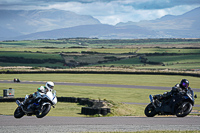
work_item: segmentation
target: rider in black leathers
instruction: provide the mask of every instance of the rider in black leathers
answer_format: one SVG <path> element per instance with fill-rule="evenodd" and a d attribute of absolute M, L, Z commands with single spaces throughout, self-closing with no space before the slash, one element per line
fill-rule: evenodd
<path fill-rule="evenodd" d="M 180 92 L 186 93 L 188 90 L 192 90 L 191 89 L 189 86 L 189 81 L 186 79 L 182 79 L 180 83 L 181 84 L 176 84 L 173 88 L 172 86 L 172 90 L 169 92 L 165 92 L 162 96 L 161 94 L 157 95 L 152 96 L 154 97 L 152 98 L 157 99 L 160 101 L 164 100 L 169 99 L 172 95 L 177 94 Z"/>

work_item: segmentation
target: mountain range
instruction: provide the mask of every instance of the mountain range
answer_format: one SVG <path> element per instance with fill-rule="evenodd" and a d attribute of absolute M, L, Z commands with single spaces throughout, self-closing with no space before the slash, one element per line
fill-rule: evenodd
<path fill-rule="evenodd" d="M 181 15 L 175 16 L 171 15 L 167 15 L 155 20 L 135 22 L 119 23 L 115 25 L 102 24 L 99 20 L 91 16 L 87 15 L 80 15 L 72 12 L 54 9 L 48 10 L 28 10 L 30 11 L 22 10 L 0 10 L 0 40 L 24 40 L 47 39 L 67 38 L 84 37 L 110 39 L 125 39 L 129 38 L 133 39 L 138 38 L 200 38 L 200 7 L 199 7 Z"/>

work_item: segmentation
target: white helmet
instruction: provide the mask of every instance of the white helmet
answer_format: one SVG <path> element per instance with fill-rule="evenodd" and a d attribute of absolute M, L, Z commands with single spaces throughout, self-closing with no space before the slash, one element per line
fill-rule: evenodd
<path fill-rule="evenodd" d="M 54 83 L 50 81 L 48 82 L 47 82 L 45 86 L 48 90 L 48 91 L 52 91 L 54 87 Z"/>
<path fill-rule="evenodd" d="M 40 92 L 45 93 L 45 89 L 44 86 L 40 86 L 37 90 Z"/>

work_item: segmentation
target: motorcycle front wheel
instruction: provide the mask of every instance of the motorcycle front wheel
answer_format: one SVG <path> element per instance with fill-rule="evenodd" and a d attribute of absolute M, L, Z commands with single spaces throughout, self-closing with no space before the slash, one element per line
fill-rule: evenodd
<path fill-rule="evenodd" d="M 19 107 L 15 110 L 14 115 L 15 118 L 20 118 L 24 116 L 26 114 L 22 111 L 21 107 Z"/>
<path fill-rule="evenodd" d="M 41 112 L 39 113 L 38 111 L 36 114 L 37 119 L 38 118 L 42 118 L 47 115 L 51 108 L 51 105 L 49 104 L 45 104 L 47 105 L 44 105 Z"/>
<path fill-rule="evenodd" d="M 153 107 L 152 103 L 151 103 L 146 106 L 148 107 L 146 107 L 144 112 L 147 117 L 154 117 L 157 113 L 154 106 Z"/>
<path fill-rule="evenodd" d="M 176 116 L 179 117 L 184 117 L 188 115 L 192 110 L 192 104 L 189 102 L 184 102 L 182 103 L 177 107 L 176 112 Z"/>

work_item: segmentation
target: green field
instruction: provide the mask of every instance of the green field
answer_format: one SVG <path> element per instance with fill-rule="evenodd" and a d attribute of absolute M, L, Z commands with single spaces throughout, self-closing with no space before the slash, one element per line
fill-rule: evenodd
<path fill-rule="evenodd" d="M 184 54 L 193 54 L 191 53 L 196 54 L 194 53 L 198 54 L 197 53 L 199 54 L 200 53 L 200 49 L 196 49 L 192 48 L 194 49 L 190 48 L 143 48 L 139 49 L 137 53 L 169 53 Z"/>
<path fill-rule="evenodd" d="M 107 48 L 124 47 L 129 46 L 133 46 L 140 47 L 137 45 L 143 45 L 148 46 L 153 44 L 153 45 L 157 44 L 162 46 L 169 45 L 173 44 L 173 46 L 180 45 L 184 45 L 188 46 L 188 44 L 191 45 L 195 45 L 199 43 L 200 43 L 200 39 L 175 39 L 171 38 L 159 39 L 99 39 L 81 38 L 62 38 L 64 39 L 51 40 L 53 39 L 41 40 L 37 40 L 13 41 L 6 41 L 0 42 L 0 47 L 57 47 L 61 48 L 66 47 L 80 47 L 103 48 L 101 47 Z"/>
<path fill-rule="evenodd" d="M 111 67 L 122 68 L 127 67 L 135 69 L 176 69 L 187 70 L 200 69 L 199 62 L 200 64 L 200 39 L 133 39 L 113 39 L 107 40 L 103 39 L 77 38 L 62 38 L 64 39 L 50 40 L 42 40 L 10 41 L 6 41 L 0 42 L 0 66 L 24 66 L 37 67 L 58 68 L 91 67 L 101 66 L 102 67 Z"/>
<path fill-rule="evenodd" d="M 111 67 L 122 68 L 127 67 L 135 69 L 156 69 L 160 70 L 164 69 L 189 70 L 200 69 L 200 39 L 133 39 L 115 40 L 93 39 L 82 38 L 78 39 L 67 39 L 49 40 L 17 41 L 10 41 L 0 42 L 0 66 L 21 66 L 40 67 L 57 68 L 92 67 L 100 66 L 103 67 Z"/>

